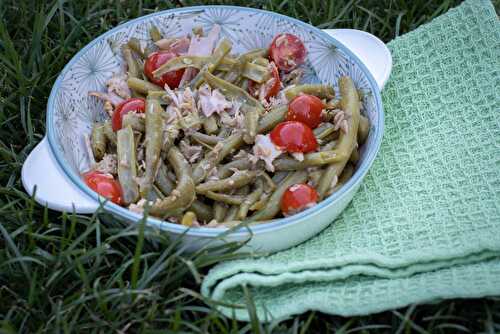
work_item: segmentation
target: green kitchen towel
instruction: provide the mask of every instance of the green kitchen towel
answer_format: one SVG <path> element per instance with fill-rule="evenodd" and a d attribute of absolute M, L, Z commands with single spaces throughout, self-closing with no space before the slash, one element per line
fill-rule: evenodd
<path fill-rule="evenodd" d="M 469 0 L 433 21 L 391 42 L 389 46 L 393 56 L 393 73 L 383 93 L 386 120 L 384 139 L 376 160 L 352 202 L 339 218 L 318 236 L 294 248 L 265 257 L 227 262 L 214 267 L 205 278 L 202 285 L 203 295 L 225 303 L 242 305 L 243 308 L 220 307 L 222 312 L 248 321 L 243 286 L 247 286 L 255 302 L 260 319 L 280 318 L 311 310 L 347 316 L 366 314 L 418 303 L 458 297 L 477 297 L 500 294 L 500 26 L 493 6 L 487 0 Z"/>

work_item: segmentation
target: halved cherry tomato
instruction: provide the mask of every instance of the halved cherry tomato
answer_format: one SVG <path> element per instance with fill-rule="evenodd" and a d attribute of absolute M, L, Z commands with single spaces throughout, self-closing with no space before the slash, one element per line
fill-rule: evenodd
<path fill-rule="evenodd" d="M 305 62 L 306 54 L 306 50 L 302 41 L 296 36 L 292 34 L 287 33 L 283 34 L 280 34 L 275 37 L 271 43 L 269 52 L 271 60 L 275 62 L 279 69 L 284 71 L 289 72 Z"/>
<path fill-rule="evenodd" d="M 113 202 L 120 205 L 122 202 L 122 190 L 119 182 L 115 180 L 111 174 L 106 174 L 96 171 L 90 171 L 83 174 L 83 177 L 86 184 L 94 191 Z"/>
<path fill-rule="evenodd" d="M 295 184 L 288 188 L 283 195 L 281 201 L 281 208 L 282 212 L 285 216 L 294 214 L 307 208 L 317 203 L 319 197 L 317 191 L 312 187 L 306 184 Z"/>
<path fill-rule="evenodd" d="M 318 144 L 313 132 L 308 126 L 303 123 L 295 121 L 286 121 L 278 124 L 270 133 L 270 137 L 274 144 L 279 147 L 279 148 L 288 152 L 300 152 L 304 153 L 313 151 L 317 149 Z"/>
<path fill-rule="evenodd" d="M 324 104 L 318 97 L 311 95 L 304 94 L 298 96 L 292 100 L 290 104 L 288 109 L 287 120 L 292 121 L 298 121 L 303 123 L 314 129 L 318 126 L 321 121 L 321 113 L 324 108 Z"/>
<path fill-rule="evenodd" d="M 144 67 L 144 73 L 148 78 L 152 82 L 162 87 L 166 84 L 172 89 L 176 88 L 178 87 L 184 73 L 184 69 L 173 71 L 168 72 L 163 75 L 159 79 L 155 78 L 152 72 L 168 61 L 178 56 L 176 53 L 169 51 L 162 51 L 160 52 L 155 52 L 150 55 L 145 62 Z"/>
<path fill-rule="evenodd" d="M 251 80 L 249 82 L 248 86 L 248 90 L 251 95 L 255 97 L 260 97 L 258 96 L 262 85 L 264 85 L 263 90 L 264 88 L 264 99 L 268 100 L 271 97 L 275 96 L 279 93 L 281 86 L 281 82 L 278 70 L 274 62 L 270 62 L 270 66 L 272 70 L 271 73 L 273 80 L 269 80 L 263 84 L 259 84 Z"/>
<path fill-rule="evenodd" d="M 124 115 L 131 111 L 144 112 L 145 110 L 145 103 L 144 99 L 140 98 L 129 98 L 123 102 L 118 105 L 114 111 L 112 117 L 112 129 L 116 132 L 122 128 L 122 120 Z"/>

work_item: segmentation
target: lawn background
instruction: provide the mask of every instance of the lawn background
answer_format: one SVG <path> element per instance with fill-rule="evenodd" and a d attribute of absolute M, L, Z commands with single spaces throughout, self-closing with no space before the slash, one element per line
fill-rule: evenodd
<path fill-rule="evenodd" d="M 354 28 L 368 31 L 378 36 L 386 42 L 427 22 L 460 3 L 454 0 L 442 1 L 311 0 L 185 1 L 66 1 L 0 0 L 0 301 L 0 333 L 89 332 L 111 333 L 180 331 L 206 333 L 274 332 L 281 333 L 335 332 L 342 333 L 450 333 L 465 332 L 500 333 L 500 298 L 446 301 L 430 305 L 413 306 L 363 317 L 346 318 L 311 312 L 280 322 L 261 324 L 255 319 L 250 323 L 238 323 L 221 315 L 203 301 L 198 293 L 200 280 L 211 266 L 219 261 L 235 257 L 230 248 L 220 255 L 210 255 L 207 249 L 191 255 L 178 254 L 167 237 L 147 229 L 103 224 L 99 217 L 63 214 L 45 209 L 34 202 L 25 194 L 20 181 L 20 172 L 23 161 L 45 133 L 45 108 L 52 84 L 63 67 L 79 49 L 103 32 L 127 20 L 161 10 L 190 5 L 212 4 L 241 5 L 275 11 L 297 18 L 321 28 Z M 250 295 L 246 306 L 252 311 L 253 305 Z M 500 4 L 498 0 L 494 3 L 498 11 Z"/>

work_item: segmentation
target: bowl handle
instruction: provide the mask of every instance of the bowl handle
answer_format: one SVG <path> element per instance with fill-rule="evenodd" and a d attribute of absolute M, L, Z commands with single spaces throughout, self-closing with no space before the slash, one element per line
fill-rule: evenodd
<path fill-rule="evenodd" d="M 91 198 L 70 181 L 55 159 L 49 145 L 47 137 L 44 137 L 40 143 L 34 148 L 25 161 L 22 168 L 21 176 L 23 185 L 27 193 L 33 196 L 38 203 L 54 210 L 79 213 L 92 213 L 96 211 L 99 205 L 97 201 Z"/>
<path fill-rule="evenodd" d="M 323 31 L 330 35 L 351 50 L 365 65 L 371 73 L 379 86 L 380 90 L 382 90 L 390 75 L 392 67 L 392 57 L 390 52 L 386 45 L 377 37 L 369 33 L 363 31 L 352 29 L 325 29 Z"/>

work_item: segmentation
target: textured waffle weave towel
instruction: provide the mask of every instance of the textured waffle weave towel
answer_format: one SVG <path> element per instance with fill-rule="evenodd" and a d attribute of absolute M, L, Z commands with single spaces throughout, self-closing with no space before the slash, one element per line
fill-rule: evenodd
<path fill-rule="evenodd" d="M 386 121 L 384 138 L 378 157 L 354 199 L 338 220 L 316 237 L 296 247 L 267 257 L 227 262 L 213 268 L 203 282 L 202 291 L 204 295 L 226 303 L 245 305 L 242 286 L 247 285 L 256 305 L 260 319 L 278 318 L 310 310 L 349 316 L 366 314 L 416 303 L 456 297 L 477 297 L 500 294 L 500 24 L 490 1 L 470 0 L 416 30 L 396 39 L 389 44 L 394 63 L 393 73 L 383 93 Z M 248 320 L 247 310 L 222 307 L 222 311 L 243 320 Z"/>

